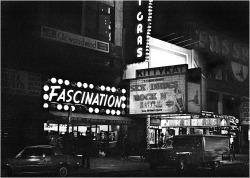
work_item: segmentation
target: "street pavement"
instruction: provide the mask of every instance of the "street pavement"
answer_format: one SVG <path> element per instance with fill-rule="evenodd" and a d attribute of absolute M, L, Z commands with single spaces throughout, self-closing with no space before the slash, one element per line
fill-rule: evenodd
<path fill-rule="evenodd" d="M 90 169 L 82 168 L 81 168 L 77 171 L 71 174 L 74 176 L 78 176 L 82 175 L 86 176 L 97 175 L 106 175 L 109 173 L 126 172 L 141 171 L 145 171 L 149 170 L 149 166 L 148 162 L 143 162 L 140 157 L 141 156 L 130 156 L 129 158 L 125 159 L 121 159 L 121 157 L 92 157 L 90 160 Z M 227 160 L 223 160 L 221 163 L 222 167 L 223 165 L 244 164 L 249 164 L 249 155 L 236 154 L 236 159 L 233 161 Z"/>

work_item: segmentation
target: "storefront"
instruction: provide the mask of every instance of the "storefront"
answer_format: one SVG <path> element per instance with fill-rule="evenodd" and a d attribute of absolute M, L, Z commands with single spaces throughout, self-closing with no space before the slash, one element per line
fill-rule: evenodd
<path fill-rule="evenodd" d="M 237 126 L 238 119 L 232 116 L 222 115 L 216 115 L 212 112 L 202 111 L 203 93 L 202 83 L 200 70 L 196 70 L 196 81 L 193 76 L 193 70 L 188 70 L 186 65 L 177 65 L 175 66 L 169 66 L 136 70 L 136 79 L 130 80 L 130 84 L 129 113 L 135 117 L 143 117 L 145 120 L 145 124 L 147 128 L 147 141 L 148 147 L 157 147 L 160 134 L 164 134 L 164 140 L 174 135 L 191 134 L 215 134 L 231 136 L 231 143 L 238 134 L 238 124 Z"/>
<path fill-rule="evenodd" d="M 44 103 L 43 107 L 49 110 L 48 121 L 44 125 L 44 131 L 49 135 L 58 135 L 59 138 L 68 133 L 76 140 L 80 136 L 85 136 L 88 129 L 91 133 L 93 141 L 93 149 L 92 151 L 93 155 L 97 155 L 101 151 L 106 153 L 104 154 L 120 154 L 123 138 L 127 133 L 127 127 L 133 125 L 133 120 L 125 116 L 126 112 L 126 90 L 107 86 L 95 86 L 92 84 L 83 83 L 79 82 L 75 83 L 71 83 L 67 80 L 65 80 L 52 78 L 51 80 L 44 85 L 44 96 L 43 94 Z"/>

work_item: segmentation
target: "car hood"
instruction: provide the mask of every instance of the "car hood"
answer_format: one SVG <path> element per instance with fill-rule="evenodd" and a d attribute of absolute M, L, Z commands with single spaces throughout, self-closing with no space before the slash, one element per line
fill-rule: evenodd
<path fill-rule="evenodd" d="M 8 158 L 6 159 L 5 159 L 1 161 L 2 163 L 2 165 L 8 165 L 12 163 L 17 159 L 13 158 Z"/>

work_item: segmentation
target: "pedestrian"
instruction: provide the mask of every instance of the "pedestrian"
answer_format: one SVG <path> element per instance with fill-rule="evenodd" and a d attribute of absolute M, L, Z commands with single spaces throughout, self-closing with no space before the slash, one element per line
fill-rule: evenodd
<path fill-rule="evenodd" d="M 235 138 L 234 138 L 230 148 L 230 153 L 232 156 L 231 160 L 234 161 L 235 159 Z"/>
<path fill-rule="evenodd" d="M 123 138 L 123 155 L 122 155 L 124 160 L 124 158 L 128 158 L 129 154 L 129 149 L 130 145 L 129 142 L 128 135 L 124 135 L 126 136 Z"/>
<path fill-rule="evenodd" d="M 82 167 L 85 168 L 90 169 L 90 159 L 92 147 L 92 139 L 91 135 L 90 130 L 87 130 L 86 132 L 86 136 L 81 136 L 79 140 L 80 140 L 79 149 L 81 151 L 82 159 Z"/>
<path fill-rule="evenodd" d="M 158 147 L 162 147 L 163 145 L 164 134 L 162 133 L 161 133 L 159 138 Z"/>

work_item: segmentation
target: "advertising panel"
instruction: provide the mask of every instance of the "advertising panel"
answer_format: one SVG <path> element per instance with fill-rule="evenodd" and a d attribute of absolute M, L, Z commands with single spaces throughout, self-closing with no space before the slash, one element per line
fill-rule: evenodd
<path fill-rule="evenodd" d="M 136 114 L 169 113 L 182 113 L 186 111 L 185 101 L 186 95 L 186 75 L 182 74 L 178 75 L 173 75 L 158 77 L 147 78 L 143 79 L 131 80 L 130 83 L 130 105 L 129 114 Z"/>
<path fill-rule="evenodd" d="M 248 76 L 249 70 L 249 45 L 239 42 L 223 35 L 205 28 L 201 26 L 194 23 L 192 25 L 193 31 L 192 29 L 193 34 L 192 37 L 198 41 L 200 42 L 195 45 L 196 50 L 197 49 L 198 49 L 223 57 L 231 62 L 231 68 L 233 72 L 234 76 L 238 81 L 242 82 L 246 80 Z"/>
<path fill-rule="evenodd" d="M 14 95 L 20 95 L 33 96 L 40 97 L 41 95 L 41 74 L 37 73 L 27 72 L 18 70 L 3 68 L 1 68 L 1 92 L 4 93 Z"/>
<path fill-rule="evenodd" d="M 240 110 L 240 121 L 242 125 L 249 125 L 249 102 L 247 99 L 246 101 L 242 101 L 241 103 Z"/>
<path fill-rule="evenodd" d="M 188 112 L 193 113 L 201 113 L 201 89 L 200 84 L 199 84 L 188 82 Z"/>
<path fill-rule="evenodd" d="M 62 79 L 51 78 L 50 81 L 46 82 L 43 87 L 44 91 L 43 97 L 44 101 L 43 108 L 49 108 L 53 109 L 57 108 L 59 110 L 69 111 L 73 111 L 77 108 L 82 111 L 87 111 L 90 113 L 103 113 L 115 115 L 125 114 L 125 110 L 126 106 L 125 102 L 126 98 L 125 96 L 126 90 L 118 88 L 101 85 L 102 86 L 79 82 L 75 83 L 68 80 L 63 81 Z M 69 110 L 70 107 L 73 110 Z"/>
<path fill-rule="evenodd" d="M 71 33 L 43 26 L 41 28 L 41 37 L 48 39 L 57 41 L 70 44 L 95 50 L 100 51 L 105 53 L 109 53 L 109 43 L 101 41 L 86 37 Z"/>

